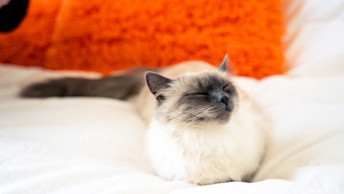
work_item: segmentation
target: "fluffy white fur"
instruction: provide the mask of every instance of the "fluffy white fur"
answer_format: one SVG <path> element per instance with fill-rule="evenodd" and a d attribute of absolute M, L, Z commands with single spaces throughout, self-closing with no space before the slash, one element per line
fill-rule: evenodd
<path fill-rule="evenodd" d="M 166 123 L 158 119 L 158 117 L 153 117 L 148 134 L 148 151 L 155 170 L 159 175 L 167 179 L 172 180 L 186 181 L 192 183 L 201 185 L 208 184 L 231 181 L 239 181 L 255 172 L 260 164 L 265 147 L 265 133 L 261 130 L 263 129 L 261 117 L 253 105 L 239 89 L 239 105 L 233 112 L 229 122 L 224 124 L 214 123 L 206 125 L 201 128 L 186 126 L 180 126 L 178 122 L 170 123 Z"/>

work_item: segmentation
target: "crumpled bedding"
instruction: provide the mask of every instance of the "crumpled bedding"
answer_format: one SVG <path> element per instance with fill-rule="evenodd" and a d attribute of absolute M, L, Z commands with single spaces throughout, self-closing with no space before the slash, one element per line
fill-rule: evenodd
<path fill-rule="evenodd" d="M 234 78 L 238 85 L 248 92 L 264 110 L 271 119 L 273 127 L 270 144 L 264 161 L 253 183 L 232 182 L 203 186 L 199 186 L 181 182 L 166 180 L 155 175 L 145 154 L 145 135 L 147 128 L 136 114 L 134 106 L 129 102 L 100 98 L 76 98 L 22 99 L 17 96 L 18 91 L 27 84 L 47 78 L 80 75 L 94 78 L 100 75 L 75 72 L 55 72 L 32 68 L 24 68 L 11 65 L 0 65 L 0 193 L 170 193 L 177 194 L 196 193 L 200 194 L 211 193 L 300 193 L 304 194 L 331 193 L 344 193 L 344 43 L 344 2 L 338 1 L 305 0 L 301 1 L 285 1 L 285 8 L 288 19 L 288 32 L 285 38 L 287 65 L 290 69 L 285 75 L 268 77 L 262 80 L 239 77 Z"/>

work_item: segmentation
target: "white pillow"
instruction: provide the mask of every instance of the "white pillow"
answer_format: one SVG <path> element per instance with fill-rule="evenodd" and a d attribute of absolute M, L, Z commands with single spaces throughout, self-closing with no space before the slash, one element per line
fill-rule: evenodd
<path fill-rule="evenodd" d="M 285 45 L 286 66 L 290 69 L 288 75 L 301 77 L 299 76 L 342 76 L 344 73 L 344 17 L 344 1 L 334 0 L 304 0 L 302 1 L 286 0 L 284 2 L 284 10 L 286 14 L 287 28 L 287 32 L 284 39 Z"/>

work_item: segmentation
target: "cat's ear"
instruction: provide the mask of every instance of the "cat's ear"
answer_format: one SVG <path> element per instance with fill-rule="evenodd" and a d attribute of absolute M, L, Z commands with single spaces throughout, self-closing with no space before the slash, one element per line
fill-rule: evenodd
<path fill-rule="evenodd" d="M 228 60 L 228 55 L 225 55 L 224 59 L 223 60 L 219 66 L 218 65 L 217 69 L 223 72 L 227 72 Z"/>
<path fill-rule="evenodd" d="M 167 87 L 168 83 L 172 82 L 171 81 L 171 80 L 160 75 L 156 73 L 151 72 L 147 72 L 145 78 L 146 76 L 146 82 L 150 91 L 155 95 L 158 91 L 166 87 Z"/>

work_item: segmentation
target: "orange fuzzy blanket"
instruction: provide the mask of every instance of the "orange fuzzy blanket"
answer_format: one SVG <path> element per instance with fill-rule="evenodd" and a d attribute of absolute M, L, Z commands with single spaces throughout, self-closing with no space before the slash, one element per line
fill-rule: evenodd
<path fill-rule="evenodd" d="M 17 29 L 7 34 L 0 34 L 0 62 L 11 63 L 28 66 L 39 66 L 50 69 L 61 69 L 94 71 L 106 74 L 116 70 L 121 70 L 136 66 L 161 67 L 187 60 L 203 60 L 215 65 L 219 64 L 226 52 L 229 55 L 236 74 L 260 78 L 270 75 L 283 73 L 283 58 L 281 48 L 281 39 L 283 28 L 281 2 L 277 0 L 267 0 L 263 1 L 255 0 L 158 0 L 106 0 L 102 1 L 94 0 L 31 0 L 27 16 Z"/>

